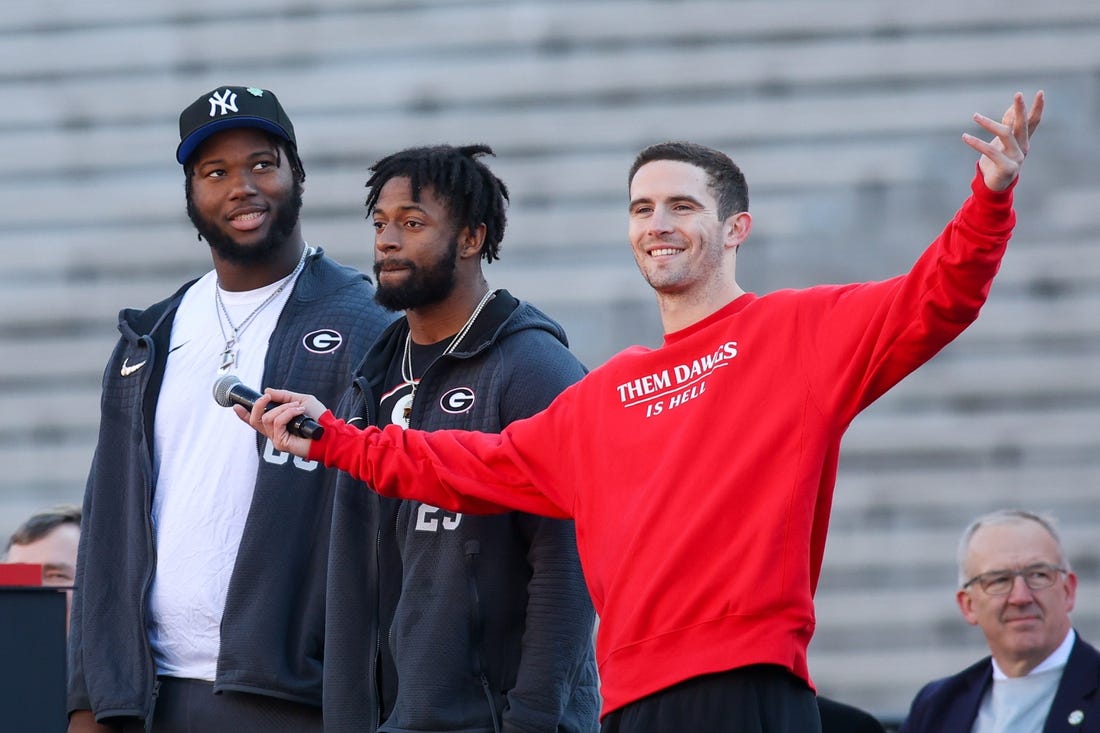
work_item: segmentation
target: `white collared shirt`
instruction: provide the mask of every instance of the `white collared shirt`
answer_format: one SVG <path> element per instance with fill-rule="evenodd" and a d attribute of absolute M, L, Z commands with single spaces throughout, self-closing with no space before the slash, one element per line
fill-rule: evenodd
<path fill-rule="evenodd" d="M 1008 677 L 993 659 L 993 683 L 984 695 L 971 733 L 1037 733 L 1042 730 L 1076 638 L 1072 627 L 1058 648 L 1026 675 L 1019 677 Z"/>
<path fill-rule="evenodd" d="M 1076 637 L 1074 629 L 1071 627 L 1060 646 L 1025 676 L 1040 674 L 1051 669 L 1065 666 L 1071 653 Z M 1001 669 L 994 658 L 992 662 L 994 680 L 1002 680 L 1009 678 Z"/>

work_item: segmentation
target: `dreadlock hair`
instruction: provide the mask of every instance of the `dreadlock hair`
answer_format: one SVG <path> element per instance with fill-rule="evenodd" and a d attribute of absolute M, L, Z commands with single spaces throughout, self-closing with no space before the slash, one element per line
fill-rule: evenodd
<path fill-rule="evenodd" d="M 706 172 L 710 192 L 717 198 L 719 220 L 723 221 L 733 214 L 748 211 L 749 200 L 747 183 L 741 170 L 728 156 L 717 150 L 698 144 L 687 142 L 670 141 L 649 146 L 638 154 L 629 172 L 628 187 L 638 170 L 647 163 L 662 160 L 678 161 L 693 165 Z"/>
<path fill-rule="evenodd" d="M 419 202 L 423 188 L 429 188 L 445 206 L 457 225 L 459 232 L 464 227 L 473 233 L 483 223 L 485 227 L 485 239 L 481 254 L 488 263 L 499 258 L 499 250 L 506 224 L 505 210 L 509 197 L 506 185 L 478 158 L 483 155 L 494 155 L 491 148 L 483 143 L 458 147 L 447 145 L 409 148 L 380 159 L 370 169 L 372 174 L 366 183 L 369 193 L 365 203 L 368 212 L 373 212 L 384 184 L 394 177 L 408 177 L 414 201 Z"/>

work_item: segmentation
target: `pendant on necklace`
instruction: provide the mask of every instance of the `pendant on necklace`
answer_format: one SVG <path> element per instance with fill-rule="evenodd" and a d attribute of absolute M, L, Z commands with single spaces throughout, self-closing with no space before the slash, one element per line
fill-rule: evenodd
<path fill-rule="evenodd" d="M 237 356 L 236 339 L 230 339 L 226 341 L 225 348 L 222 353 L 222 362 L 218 369 L 219 374 L 226 374 L 232 366 L 236 363 Z"/>
<path fill-rule="evenodd" d="M 411 390 L 406 403 L 403 408 L 402 413 L 402 418 L 404 423 L 404 427 L 408 428 L 411 420 L 411 413 L 416 390 L 416 386 L 415 383 L 410 383 Z"/>
<path fill-rule="evenodd" d="M 401 420 L 404 428 L 409 428 L 411 420 L 411 414 L 416 392 L 417 383 L 413 382 L 406 382 L 410 388 L 409 394 L 401 399 L 404 403 L 401 412 Z"/>

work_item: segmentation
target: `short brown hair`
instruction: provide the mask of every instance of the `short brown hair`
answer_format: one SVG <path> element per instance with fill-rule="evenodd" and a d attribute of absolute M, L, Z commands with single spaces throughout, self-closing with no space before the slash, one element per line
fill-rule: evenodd
<path fill-rule="evenodd" d="M 11 549 L 12 545 L 25 545 L 30 544 L 44 537 L 60 526 L 66 524 L 72 524 L 79 528 L 82 520 L 82 512 L 79 506 L 65 504 L 35 514 L 22 523 L 11 536 L 5 548 L 5 554 Z"/>

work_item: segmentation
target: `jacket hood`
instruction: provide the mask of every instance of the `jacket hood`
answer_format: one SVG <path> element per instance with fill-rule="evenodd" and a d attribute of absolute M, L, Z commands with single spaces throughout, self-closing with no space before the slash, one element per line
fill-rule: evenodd
<path fill-rule="evenodd" d="M 475 322 L 467 335 L 451 354 L 458 358 L 467 358 L 477 354 L 499 341 L 513 334 L 530 329 L 546 331 L 568 348 L 568 340 L 564 330 L 560 325 L 532 304 L 517 299 L 505 289 L 499 289 Z M 374 363 L 381 359 L 389 361 L 385 355 L 399 348 L 403 348 L 404 340 L 409 329 L 407 318 L 401 317 L 391 324 L 365 356 L 357 372 L 364 373 L 363 366 Z"/>

